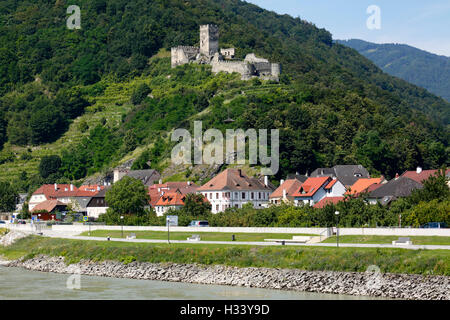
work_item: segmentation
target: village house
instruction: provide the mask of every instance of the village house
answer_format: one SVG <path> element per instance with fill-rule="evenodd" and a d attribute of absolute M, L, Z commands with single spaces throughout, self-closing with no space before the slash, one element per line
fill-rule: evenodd
<path fill-rule="evenodd" d="M 158 216 L 161 216 L 171 208 L 176 209 L 182 207 L 184 203 L 185 196 L 190 193 L 195 194 L 199 186 L 189 181 L 185 182 L 168 182 L 164 183 L 160 182 L 149 187 L 150 204 L 149 202 L 150 207 L 154 208 Z"/>
<path fill-rule="evenodd" d="M 380 203 L 383 205 L 389 205 L 392 201 L 402 197 L 406 197 L 412 194 L 412 190 L 423 188 L 422 184 L 412 179 L 405 177 L 397 177 L 384 184 L 382 184 L 374 190 L 369 193 L 368 200 L 369 204 L 373 204 Z"/>
<path fill-rule="evenodd" d="M 336 204 L 342 201 L 344 201 L 345 197 L 341 196 L 339 198 L 339 196 L 337 197 L 326 197 L 321 200 L 315 204 L 314 205 L 313 207 L 316 208 L 322 208 L 330 204 Z"/>
<path fill-rule="evenodd" d="M 338 179 L 346 188 L 352 186 L 355 182 L 361 178 L 370 178 L 370 174 L 369 174 L 368 170 L 361 165 L 337 165 L 331 168 L 319 168 L 315 170 L 311 173 L 310 177 L 330 177 Z"/>
<path fill-rule="evenodd" d="M 283 203 L 294 203 L 295 199 L 293 195 L 299 190 L 302 184 L 302 182 L 296 179 L 289 179 L 285 181 L 283 180 L 280 181 L 280 185 L 274 192 L 270 194 L 269 199 L 271 204 L 273 204 L 277 205 Z"/>
<path fill-rule="evenodd" d="M 339 197 L 343 196 L 346 191 L 346 189 L 342 183 L 337 179 L 327 176 L 323 177 L 310 177 L 302 184 L 300 188 L 297 192 L 293 194 L 294 198 L 294 203 L 296 206 L 303 205 L 308 205 L 312 206 L 324 198 L 329 197 Z"/>
<path fill-rule="evenodd" d="M 149 186 L 153 185 L 156 181 L 159 181 L 161 176 L 159 172 L 153 169 L 139 170 L 132 170 L 128 168 L 115 168 L 114 171 L 113 183 L 115 183 L 121 179 L 125 176 L 127 176 L 141 181 L 145 186 Z"/>
<path fill-rule="evenodd" d="M 356 181 L 352 186 L 348 188 L 347 192 L 344 194 L 349 195 L 356 197 L 363 193 L 368 193 L 369 189 L 372 185 L 382 184 L 387 182 L 384 177 L 380 177 L 378 178 L 362 178 Z"/>
<path fill-rule="evenodd" d="M 100 215 L 106 213 L 108 206 L 105 199 L 106 192 L 111 188 L 109 187 L 105 187 L 91 197 L 86 206 L 86 213 L 89 218 L 91 218 L 98 219 Z"/>
<path fill-rule="evenodd" d="M 437 175 L 439 170 L 435 169 L 429 170 L 424 170 L 420 167 L 417 167 L 415 171 L 405 171 L 401 176 L 401 177 L 405 177 L 413 180 L 422 184 L 424 180 L 427 180 L 430 176 L 435 175 Z M 445 173 L 447 177 L 448 176 L 450 175 L 450 169 L 446 169 Z"/>
<path fill-rule="evenodd" d="M 247 203 L 252 203 L 255 208 L 262 208 L 267 207 L 269 200 L 269 196 L 273 189 L 270 185 L 267 176 L 264 177 L 264 183 L 260 179 L 248 177 L 241 169 L 226 169 L 199 188 L 196 192 L 203 194 L 205 197 L 211 204 L 212 213 L 216 213 L 224 211 L 229 208 L 242 208 L 243 205 Z"/>
<path fill-rule="evenodd" d="M 185 194 L 182 194 L 178 189 L 174 192 L 167 192 L 162 194 L 159 198 L 155 205 L 155 209 L 157 216 L 163 216 L 167 211 L 171 209 L 175 210 L 179 209 L 183 207 L 186 196 Z"/>
<path fill-rule="evenodd" d="M 61 202 L 57 200 L 46 200 L 42 202 L 34 206 L 35 207 L 31 210 L 31 214 L 37 216 L 39 220 L 45 220 L 43 221 L 52 220 L 57 220 L 57 216 L 56 213 L 65 211 L 67 208 L 67 204 Z"/>
<path fill-rule="evenodd" d="M 72 184 L 58 184 L 47 184 L 43 185 L 34 192 L 31 197 L 28 206 L 29 211 L 32 212 L 35 206 L 45 201 L 54 200 L 58 199 L 61 203 L 62 202 L 68 205 L 70 197 L 76 193 L 77 188 Z"/>

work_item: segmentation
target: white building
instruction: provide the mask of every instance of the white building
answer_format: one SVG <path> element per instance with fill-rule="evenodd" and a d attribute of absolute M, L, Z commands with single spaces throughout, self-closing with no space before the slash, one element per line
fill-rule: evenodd
<path fill-rule="evenodd" d="M 228 208 L 240 208 L 247 203 L 252 203 L 255 208 L 262 208 L 267 207 L 269 200 L 269 196 L 272 190 L 268 183 L 268 179 L 266 176 L 263 182 L 258 179 L 249 177 L 243 173 L 241 169 L 226 169 L 198 189 L 197 192 L 205 196 L 207 200 L 211 203 L 211 209 L 212 213 L 216 213 L 224 211 Z"/>
<path fill-rule="evenodd" d="M 307 179 L 301 186 L 299 191 L 297 193 L 293 194 L 294 198 L 294 203 L 296 206 L 303 205 L 308 205 L 313 206 L 321 200 L 327 197 L 339 197 L 345 195 L 346 189 L 342 183 L 337 179 L 333 179 L 330 177 L 313 177 Z"/>

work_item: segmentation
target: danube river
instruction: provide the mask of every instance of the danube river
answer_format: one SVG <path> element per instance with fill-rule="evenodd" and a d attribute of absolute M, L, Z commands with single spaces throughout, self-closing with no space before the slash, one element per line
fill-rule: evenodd
<path fill-rule="evenodd" d="M 249 299 L 261 300 L 266 299 L 293 300 L 300 300 L 319 299 L 323 300 L 334 299 L 372 299 L 368 297 L 346 296 L 340 295 L 298 292 L 227 286 L 194 284 L 145 280 L 123 279 L 80 275 L 80 289 L 68 289 L 66 284 L 70 275 L 31 271 L 19 268 L 0 267 L 0 300 L 13 299 L 90 299 L 125 299 L 129 300 L 138 299 L 158 299 L 205 300 L 214 299 L 218 300 Z"/>

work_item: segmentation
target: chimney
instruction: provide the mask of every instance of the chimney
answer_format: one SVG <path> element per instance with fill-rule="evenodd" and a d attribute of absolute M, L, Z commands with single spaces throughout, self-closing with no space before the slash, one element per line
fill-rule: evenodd
<path fill-rule="evenodd" d="M 396 181 L 399 177 L 399 174 L 397 173 L 396 172 L 395 179 Z"/>
<path fill-rule="evenodd" d="M 307 173 L 306 171 L 305 176 L 308 177 L 308 172 Z"/>
<path fill-rule="evenodd" d="M 57 191 L 58 190 L 57 183 L 55 183 L 54 186 L 55 191 Z"/>
<path fill-rule="evenodd" d="M 239 169 L 238 170 L 239 177 L 242 177 L 242 171 L 243 170 Z"/>
<path fill-rule="evenodd" d="M 190 180 L 189 182 L 188 180 L 187 185 L 190 186 L 191 184 Z"/>
<path fill-rule="evenodd" d="M 159 184 L 162 184 L 162 179 L 159 179 Z"/>
<path fill-rule="evenodd" d="M 422 172 L 422 168 L 421 167 L 417 167 L 416 169 L 416 173 L 419 174 Z"/>
<path fill-rule="evenodd" d="M 100 186 L 97 186 L 97 191 L 100 191 L 101 190 Z"/>
<path fill-rule="evenodd" d="M 280 181 L 280 186 L 285 182 L 284 178 L 283 180 L 282 178 Z"/>
<path fill-rule="evenodd" d="M 283 189 L 283 199 L 286 199 L 286 189 Z"/>
<path fill-rule="evenodd" d="M 268 175 L 264 176 L 264 183 L 267 188 L 268 185 L 268 181 L 269 183 L 268 178 L 268 176 L 266 176 Z"/>
<path fill-rule="evenodd" d="M 70 191 L 73 191 L 74 190 L 73 186 L 74 188 L 73 184 L 70 184 Z"/>

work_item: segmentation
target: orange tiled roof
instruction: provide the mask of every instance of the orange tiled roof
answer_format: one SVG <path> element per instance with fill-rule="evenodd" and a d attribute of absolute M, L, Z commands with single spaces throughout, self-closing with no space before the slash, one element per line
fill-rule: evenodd
<path fill-rule="evenodd" d="M 286 190 L 286 196 L 293 196 L 294 193 L 299 190 L 302 184 L 302 182 L 296 179 L 288 179 L 275 190 L 269 197 L 270 198 L 279 198 L 283 197 L 283 190 Z"/>
<path fill-rule="evenodd" d="M 314 195 L 320 188 L 326 184 L 328 185 L 331 180 L 332 180 L 331 177 L 310 177 L 304 182 L 298 191 L 292 196 L 297 197 L 310 197 Z"/>
<path fill-rule="evenodd" d="M 336 182 L 339 180 L 336 179 L 334 179 L 328 183 L 324 188 L 327 189 L 331 189 Z"/>
<path fill-rule="evenodd" d="M 55 209 L 56 206 L 65 206 L 67 205 L 57 200 L 46 200 L 36 205 L 32 210 L 32 212 L 42 211 L 51 212 Z"/>
<path fill-rule="evenodd" d="M 329 204 L 336 204 L 339 202 L 344 200 L 344 197 L 325 197 L 314 205 L 314 208 L 322 208 Z"/>
<path fill-rule="evenodd" d="M 167 193 L 162 195 L 159 199 L 156 204 L 156 206 L 183 206 L 184 204 L 185 195 L 181 194 L 177 192 L 172 192 L 174 193 Z"/>
<path fill-rule="evenodd" d="M 351 195 L 356 195 L 367 190 L 371 185 L 375 184 L 379 184 L 384 180 L 384 176 L 379 178 L 362 178 L 356 181 L 350 188 L 346 193 L 346 194 Z"/>

